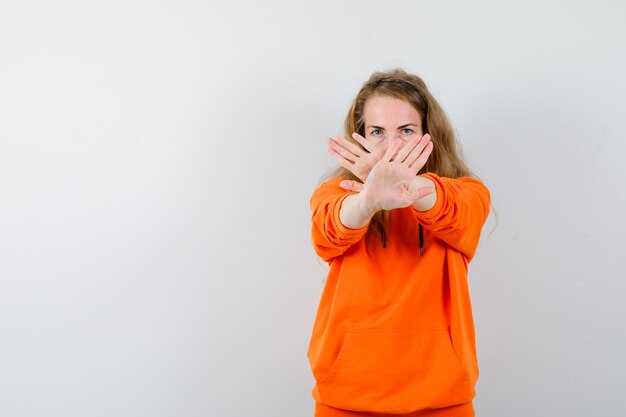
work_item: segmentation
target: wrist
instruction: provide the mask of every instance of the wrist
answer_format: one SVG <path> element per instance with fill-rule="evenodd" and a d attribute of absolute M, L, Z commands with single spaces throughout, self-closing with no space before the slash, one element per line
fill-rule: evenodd
<path fill-rule="evenodd" d="M 363 190 L 363 191 L 356 195 L 357 199 L 357 207 L 363 216 L 368 217 L 372 217 L 376 212 L 380 210 L 377 206 L 374 200 L 368 197 L 367 190 Z"/>

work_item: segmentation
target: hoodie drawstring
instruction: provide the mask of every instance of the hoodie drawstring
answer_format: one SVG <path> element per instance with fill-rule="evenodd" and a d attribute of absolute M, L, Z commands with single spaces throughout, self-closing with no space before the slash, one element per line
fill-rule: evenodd
<path fill-rule="evenodd" d="M 423 253 L 424 238 L 423 233 L 423 227 L 421 223 L 419 225 L 419 253 L 421 257 Z M 384 227 L 382 230 L 382 236 L 383 248 L 386 248 L 386 233 Z"/>

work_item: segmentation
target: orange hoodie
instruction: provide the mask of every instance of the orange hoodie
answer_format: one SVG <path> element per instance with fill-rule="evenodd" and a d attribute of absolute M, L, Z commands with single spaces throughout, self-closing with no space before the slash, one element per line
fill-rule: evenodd
<path fill-rule="evenodd" d="M 349 229 L 340 222 L 339 213 L 343 199 L 354 192 L 343 190 L 339 185 L 342 178 L 337 177 L 325 182 L 315 190 L 310 201 L 312 213 L 312 240 L 315 251 L 330 267 L 318 309 L 307 354 L 316 383 L 311 393 L 318 405 L 326 410 L 336 409 L 395 414 L 419 412 L 428 409 L 459 409 L 453 405 L 466 404 L 470 408 L 478 373 L 473 320 L 467 278 L 468 264 L 474 255 L 482 228 L 490 210 L 490 195 L 488 189 L 477 179 L 466 177 L 455 179 L 425 173 L 436 185 L 437 199 L 433 208 L 422 213 L 410 207 L 392 210 L 386 247 L 378 240 L 366 250 L 365 235 L 368 225 L 360 229 Z M 424 228 L 424 254 L 419 254 L 419 224 Z M 436 415 L 473 415 L 473 407 L 470 414 L 446 413 Z"/>

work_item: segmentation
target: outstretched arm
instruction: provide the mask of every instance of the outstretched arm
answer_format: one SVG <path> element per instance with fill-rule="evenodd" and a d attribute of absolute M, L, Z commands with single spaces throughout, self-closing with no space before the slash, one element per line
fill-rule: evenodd
<path fill-rule="evenodd" d="M 435 236 L 466 255 L 469 260 L 473 257 L 480 237 L 480 233 L 490 211 L 490 193 L 483 183 L 477 179 L 469 177 L 453 178 L 441 177 L 433 173 L 427 173 L 420 176 L 422 183 L 428 181 L 435 185 L 435 202 L 429 207 L 425 205 L 420 205 L 419 201 L 412 204 L 414 217 L 426 228 L 432 231 Z"/>
<path fill-rule="evenodd" d="M 324 183 L 315 190 L 309 204 L 312 211 L 312 226 L 311 230 L 313 246 L 316 252 L 324 261 L 329 262 L 334 258 L 341 255 L 351 246 L 363 238 L 367 230 L 367 223 L 361 228 L 355 229 L 347 227 L 343 222 L 349 223 L 349 220 L 340 220 L 340 213 L 344 202 L 357 194 L 344 190 L 339 184 L 342 178 L 335 178 Z M 349 202 L 345 207 L 351 207 Z"/>

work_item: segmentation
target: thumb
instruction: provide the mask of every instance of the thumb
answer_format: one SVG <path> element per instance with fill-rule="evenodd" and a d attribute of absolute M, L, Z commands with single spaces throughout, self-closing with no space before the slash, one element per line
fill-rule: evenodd
<path fill-rule="evenodd" d="M 363 188 L 363 184 L 353 181 L 345 180 L 347 181 L 341 181 L 340 184 L 341 187 L 347 190 L 355 191 L 360 192 Z"/>
<path fill-rule="evenodd" d="M 413 201 L 423 198 L 435 192 L 436 191 L 434 187 L 428 186 L 424 186 L 426 187 L 421 187 L 411 194 L 411 197 Z"/>

